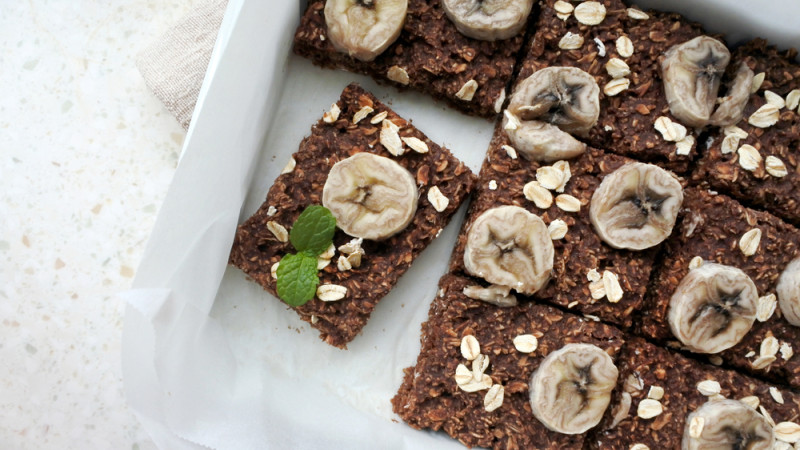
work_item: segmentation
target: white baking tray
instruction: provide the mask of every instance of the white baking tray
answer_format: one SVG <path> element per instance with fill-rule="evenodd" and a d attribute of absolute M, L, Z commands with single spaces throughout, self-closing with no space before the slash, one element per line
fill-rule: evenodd
<path fill-rule="evenodd" d="M 403 424 L 391 411 L 390 399 L 401 383 L 402 369 L 414 363 L 419 349 L 420 323 L 424 321 L 440 275 L 444 272 L 465 208 L 414 264 L 392 292 L 379 303 L 363 333 L 344 352 L 324 344 L 313 330 L 238 270 L 225 265 L 237 224 L 256 210 L 276 176 L 310 128 L 350 81 L 357 81 L 477 171 L 491 136 L 492 124 L 445 108 L 424 96 L 379 86 L 367 78 L 341 71 L 322 70 L 290 53 L 291 41 L 302 8 L 293 1 L 231 0 L 201 93 L 179 165 L 159 215 L 132 289 L 119 295 L 127 302 L 123 338 L 123 373 L 127 400 L 158 446 L 165 449 L 196 448 L 233 449 L 258 448 L 350 449 L 461 448 L 460 444 L 438 433 L 416 431 Z M 800 6 L 794 1 L 680 0 L 670 1 L 642 1 L 640 6 L 670 8 L 708 25 L 712 31 L 728 32 L 734 43 L 760 34 L 785 47 L 800 45 Z"/>

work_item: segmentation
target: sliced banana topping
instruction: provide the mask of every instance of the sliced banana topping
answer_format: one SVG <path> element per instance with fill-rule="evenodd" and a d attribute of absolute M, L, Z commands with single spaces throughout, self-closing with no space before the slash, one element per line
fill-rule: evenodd
<path fill-rule="evenodd" d="M 673 334 L 691 351 L 710 354 L 717 353 L 736 345 L 752 327 L 756 317 L 758 298 L 757 290 L 751 278 L 738 268 L 707 262 L 700 267 L 693 269 L 683 278 L 672 296 L 669 304 L 668 321 Z"/>
<path fill-rule="evenodd" d="M 483 212 L 470 227 L 468 234 L 464 257 L 464 262 L 467 272 L 475 276 L 480 277 L 493 284 L 512 288 L 523 294 L 530 295 L 541 289 L 550 279 L 554 258 L 554 249 L 547 227 L 539 217 L 518 206 L 501 206 Z"/>
<path fill-rule="evenodd" d="M 611 357 L 599 347 L 589 344 L 568 344 L 560 349 L 549 354 L 534 372 L 530 382 L 530 402 L 534 416 L 550 430 L 566 434 L 578 434 L 586 431 L 599 423 L 611 400 L 611 393 L 617 382 L 618 371 Z"/>
<path fill-rule="evenodd" d="M 709 122 L 715 104 L 722 76 L 730 60 L 730 53 L 722 42 L 707 36 L 700 36 L 686 42 L 674 46 L 665 53 L 661 66 L 667 100 L 672 114 L 685 125 L 698 128 L 705 126 Z"/>
<path fill-rule="evenodd" d="M 593 77 L 580 69 L 568 67 L 550 67 L 538 71 L 520 83 L 510 100 L 508 111 L 504 118 L 504 127 L 514 147 L 528 159 L 548 162 L 575 157 L 583 153 L 587 147 L 569 134 L 584 135 L 596 124 L 599 114 L 599 88 Z M 507 126 L 512 119 L 520 122 L 515 126 Z"/>
<path fill-rule="evenodd" d="M 793 325 L 800 326 L 800 258 L 797 258 L 790 262 L 782 273 L 776 286 L 776 290 L 779 301 L 780 309 L 785 319 Z"/>
<path fill-rule="evenodd" d="M 682 187 L 672 174 L 654 165 L 636 162 L 627 164 L 605 177 L 592 196 L 590 207 L 590 219 L 597 233 L 604 242 L 615 248 L 621 249 L 642 250 L 659 244 L 671 234 L 683 199 Z"/>
<path fill-rule="evenodd" d="M 722 127 L 734 125 L 742 119 L 744 111 L 750 96 L 750 91 L 754 74 L 747 64 L 742 62 L 726 96 L 721 98 L 718 106 L 710 118 L 710 124 Z"/>
<path fill-rule="evenodd" d="M 518 34 L 525 26 L 533 4 L 533 0 L 443 0 L 442 4 L 447 15 L 459 31 L 466 36 L 476 39 L 490 41 L 507 39 Z"/>
<path fill-rule="evenodd" d="M 599 116 L 599 87 L 592 76 L 580 69 L 571 67 L 549 67 L 536 72 L 524 80 L 517 88 L 511 98 L 508 108 L 511 112 L 524 121 L 536 120 L 550 123 L 571 134 L 584 135 L 594 126 Z"/>
<path fill-rule="evenodd" d="M 405 22 L 408 0 L 327 0 L 324 11 L 325 19 L 328 29 L 328 36 L 335 48 L 341 52 L 363 61 L 371 61 L 389 47 L 399 36 Z"/>
<path fill-rule="evenodd" d="M 323 189 L 322 203 L 336 218 L 337 226 L 350 236 L 366 239 L 381 240 L 389 237 L 404 229 L 412 220 L 417 209 L 418 193 L 415 180 L 410 172 L 391 159 L 365 152 L 361 152 L 336 163 L 331 169 Z"/>
<path fill-rule="evenodd" d="M 687 416 L 682 442 L 681 450 L 726 449 L 771 450 L 775 441 L 773 428 L 764 417 L 751 407 L 737 400 L 726 399 L 709 401 Z"/>

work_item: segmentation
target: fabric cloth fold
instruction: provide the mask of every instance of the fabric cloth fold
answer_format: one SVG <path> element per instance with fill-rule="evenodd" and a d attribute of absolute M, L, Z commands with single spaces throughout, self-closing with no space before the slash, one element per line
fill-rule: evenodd
<path fill-rule="evenodd" d="M 210 59 L 221 23 L 229 0 L 206 0 L 192 9 L 190 13 L 137 56 L 136 64 L 147 85 L 186 130 L 188 129 L 199 93 Z"/>

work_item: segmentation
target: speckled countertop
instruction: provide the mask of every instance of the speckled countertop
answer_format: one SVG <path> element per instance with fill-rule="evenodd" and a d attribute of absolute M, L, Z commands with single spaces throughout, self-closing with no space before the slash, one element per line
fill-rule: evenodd
<path fill-rule="evenodd" d="M 160 206 L 174 172 L 185 132 L 146 87 L 134 63 L 136 54 L 191 9 L 193 0 L 130 0 L 126 2 L 75 0 L 5 2 L 0 11 L 0 268 L 0 449 L 74 449 L 150 449 L 155 447 L 125 403 L 121 382 L 120 345 L 124 304 L 113 295 L 129 288 Z"/>

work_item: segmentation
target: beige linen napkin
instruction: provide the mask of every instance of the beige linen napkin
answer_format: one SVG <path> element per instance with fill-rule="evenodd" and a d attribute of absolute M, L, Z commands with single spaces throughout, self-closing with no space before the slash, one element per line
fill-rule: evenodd
<path fill-rule="evenodd" d="M 176 118 L 184 128 L 188 128 L 197 99 L 224 14 L 228 0 L 207 0 L 194 7 L 188 15 L 170 29 L 160 38 L 140 53 L 137 57 L 136 64 L 144 79 L 146 84 Z"/>

